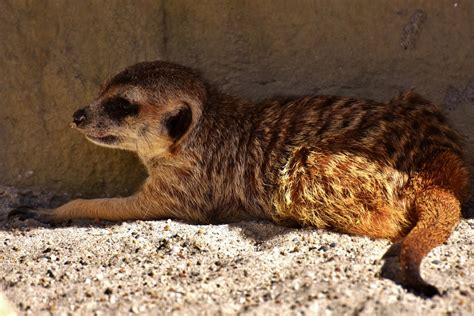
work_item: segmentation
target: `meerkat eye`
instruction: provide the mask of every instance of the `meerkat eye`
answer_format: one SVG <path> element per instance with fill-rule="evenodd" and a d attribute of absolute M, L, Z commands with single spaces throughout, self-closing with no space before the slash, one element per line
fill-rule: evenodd
<path fill-rule="evenodd" d="M 139 108 L 137 104 L 132 103 L 126 99 L 121 97 L 114 97 L 116 98 L 111 98 L 107 100 L 103 103 L 103 108 L 105 113 L 113 120 L 117 121 L 121 121 L 125 118 L 129 116 L 136 116 L 139 112 Z"/>

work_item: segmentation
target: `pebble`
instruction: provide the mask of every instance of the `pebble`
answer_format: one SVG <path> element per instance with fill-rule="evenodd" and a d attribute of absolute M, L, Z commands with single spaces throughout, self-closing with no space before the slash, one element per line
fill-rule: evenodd
<path fill-rule="evenodd" d="M 108 288 L 105 289 L 104 294 L 109 295 L 110 295 L 114 292 L 113 291 L 112 289 L 108 287 Z"/>

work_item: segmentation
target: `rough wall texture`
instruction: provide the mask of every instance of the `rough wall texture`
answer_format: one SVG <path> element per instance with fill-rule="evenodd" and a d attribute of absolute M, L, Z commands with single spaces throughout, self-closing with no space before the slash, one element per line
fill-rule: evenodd
<path fill-rule="evenodd" d="M 134 188 L 143 176 L 143 169 L 130 154 L 100 148 L 88 143 L 67 127 L 72 111 L 92 99 L 99 83 L 124 66 L 140 60 L 163 58 L 201 69 L 206 76 L 227 91 L 253 98 L 260 98 L 273 94 L 339 94 L 387 100 L 402 91 L 411 88 L 445 107 L 455 126 L 468 136 L 468 152 L 474 156 L 474 3 L 470 1 L 297 1 L 190 1 L 184 0 L 162 1 L 57 1 L 24 2 L 11 0 L 0 2 L 0 52 L 3 57 L 0 61 L 0 92 L 3 110 L 0 114 L 0 182 L 24 187 L 37 186 L 56 191 L 83 192 L 86 196 L 124 194 Z"/>
<path fill-rule="evenodd" d="M 0 78 L 0 95 L 2 102 L 2 110 L 0 114 L 0 182 L 24 187 L 35 186 L 57 191 L 81 192 L 86 195 L 125 194 L 143 178 L 144 170 L 132 154 L 103 149 L 88 143 L 80 135 L 69 128 L 73 111 L 83 106 L 94 97 L 102 81 L 122 67 L 141 60 L 159 58 L 162 39 L 161 25 L 162 9 L 153 1 L 26 1 L 8 0 L 0 2 L 0 68 L 2 72 Z"/>

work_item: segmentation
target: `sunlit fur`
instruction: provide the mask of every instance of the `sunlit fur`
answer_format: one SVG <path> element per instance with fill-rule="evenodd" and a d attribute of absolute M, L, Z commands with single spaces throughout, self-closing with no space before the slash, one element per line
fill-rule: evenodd
<path fill-rule="evenodd" d="M 388 165 L 375 162 L 367 158 L 349 153 L 343 153 L 329 154 L 320 149 L 314 148 L 310 149 L 297 149 L 281 173 L 279 190 L 276 196 L 276 219 L 298 219 L 302 224 L 315 226 L 319 228 L 331 228 L 345 232 L 395 240 L 408 232 L 413 222 L 408 211 L 410 204 L 408 198 L 400 195 L 408 180 L 408 174 L 396 170 Z"/>
<path fill-rule="evenodd" d="M 469 174 L 464 162 L 460 136 L 449 127 L 445 118 L 437 107 L 413 92 L 407 92 L 387 103 L 333 96 L 277 97 L 257 103 L 221 93 L 206 82 L 193 70 L 170 63 L 154 62 L 135 65 L 118 74 L 106 83 L 99 96 L 89 107 L 90 121 L 79 129 L 86 135 L 117 135 L 121 141 L 109 146 L 136 151 L 148 169 L 149 177 L 137 194 L 126 198 L 87 200 L 76 200 L 38 216 L 40 220 L 58 221 L 77 218 L 97 218 L 107 220 L 155 219 L 174 218 L 196 223 L 210 223 L 262 218 L 284 224 L 310 226 L 335 230 L 339 232 L 402 241 L 400 261 L 406 285 L 429 296 L 436 294 L 436 289 L 421 279 L 419 269 L 422 258 L 434 247 L 445 241 L 460 218 L 460 203 L 467 199 Z M 140 105 L 139 114 L 117 123 L 105 117 L 100 107 L 103 100 L 112 96 L 122 96 Z M 178 112 L 185 105 L 192 110 L 192 122 L 179 139 L 172 139 L 163 121 Z"/>

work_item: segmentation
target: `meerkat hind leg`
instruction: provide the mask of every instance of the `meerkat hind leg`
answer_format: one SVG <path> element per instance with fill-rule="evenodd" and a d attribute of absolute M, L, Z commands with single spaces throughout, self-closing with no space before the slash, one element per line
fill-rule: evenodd
<path fill-rule="evenodd" d="M 340 232 L 377 238 L 385 238 L 393 240 L 400 238 L 409 225 L 405 210 L 400 205 L 390 202 L 384 192 L 391 191 L 389 178 L 393 175 L 397 177 L 396 170 L 391 175 L 378 172 L 378 164 L 364 157 L 342 153 L 331 153 L 310 149 L 303 147 L 295 151 L 282 173 L 279 191 L 276 200 L 276 213 L 274 217 L 277 221 L 293 219 L 305 225 L 336 230 Z"/>

